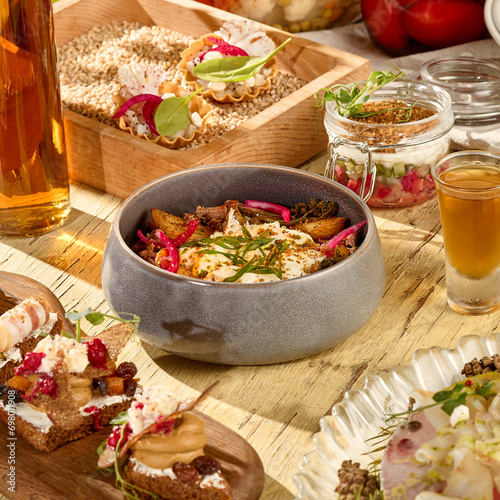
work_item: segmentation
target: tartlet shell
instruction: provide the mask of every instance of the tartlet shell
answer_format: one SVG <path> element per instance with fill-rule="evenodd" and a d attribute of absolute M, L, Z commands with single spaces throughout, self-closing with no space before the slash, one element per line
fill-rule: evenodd
<path fill-rule="evenodd" d="M 210 98 L 216 101 L 224 103 L 235 103 L 250 100 L 256 97 L 262 92 L 270 88 L 273 78 L 275 78 L 278 72 L 276 66 L 276 57 L 274 57 L 263 67 L 272 69 L 263 86 L 256 87 L 252 93 L 246 93 L 242 96 L 237 98 L 228 93 L 222 97 L 217 97 L 211 89 L 204 90 L 200 95 L 206 98 Z M 181 60 L 177 68 L 183 73 L 185 82 L 196 89 L 200 88 L 196 77 L 188 71 L 186 66 L 189 56 L 202 50 L 206 45 L 211 46 L 214 44 L 207 39 L 210 37 L 221 38 L 214 34 L 208 34 L 190 44 L 190 46 L 181 53 Z"/>
<path fill-rule="evenodd" d="M 141 137 L 149 142 L 161 145 L 173 149 L 177 149 L 188 144 L 205 133 L 211 123 L 213 108 L 205 99 L 198 94 L 191 99 L 190 106 L 190 112 L 198 112 L 202 120 L 202 126 L 194 131 L 188 138 L 182 137 L 177 137 L 174 141 L 170 141 L 164 136 L 159 136 L 154 139 L 149 138 L 145 133 L 136 136 Z M 177 84 L 169 82 L 163 82 L 160 86 L 160 94 L 173 93 L 178 97 L 183 89 Z M 119 128 L 124 131 L 128 132 L 132 135 L 136 135 L 132 129 L 126 122 L 123 116 L 119 121 Z M 121 97 L 122 103 L 126 101 Z"/>

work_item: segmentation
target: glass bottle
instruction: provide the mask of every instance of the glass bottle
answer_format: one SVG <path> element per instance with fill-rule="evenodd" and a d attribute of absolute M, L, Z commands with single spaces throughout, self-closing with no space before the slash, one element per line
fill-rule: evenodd
<path fill-rule="evenodd" d="M 51 230 L 58 226 L 66 219 L 70 210 L 68 176 L 63 123 L 53 26 L 52 0 L 1 0 L 0 7 L 0 236 L 35 236 Z"/>

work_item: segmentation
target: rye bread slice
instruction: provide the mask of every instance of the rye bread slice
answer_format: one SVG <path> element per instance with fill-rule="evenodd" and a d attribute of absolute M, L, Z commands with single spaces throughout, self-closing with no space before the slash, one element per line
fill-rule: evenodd
<path fill-rule="evenodd" d="M 223 485 L 223 489 L 208 485 L 200 486 L 200 484 L 206 476 L 201 476 L 199 480 L 194 483 L 185 483 L 177 479 L 173 479 L 168 476 L 149 476 L 139 471 L 135 463 L 129 461 L 125 476 L 126 480 L 137 487 L 157 495 L 164 500 L 230 500 L 232 497 L 232 489 L 225 479 L 221 476 L 220 481 Z M 138 498 L 146 500 L 150 500 L 151 496 L 138 491 Z"/>
<path fill-rule="evenodd" d="M 39 450 L 49 453 L 68 442 L 76 440 L 92 434 L 96 428 L 96 417 L 91 413 L 83 417 L 81 424 L 78 428 L 70 430 L 56 425 L 51 426 L 48 432 L 44 432 L 18 415 L 15 415 L 15 434 L 21 436 L 33 446 Z M 120 402 L 104 406 L 100 408 L 99 419 L 98 423 L 102 426 L 109 425 L 109 422 L 120 413 L 127 410 L 132 401 L 132 398 Z M 6 423 L 8 421 L 8 414 L 5 408 L 0 408 L 0 415 Z"/>
<path fill-rule="evenodd" d="M 15 347 L 20 349 L 21 360 L 22 360 L 27 352 L 32 352 L 43 337 L 39 335 L 29 337 Z M 5 365 L 0 368 L 0 383 L 5 383 L 14 376 L 14 369 L 22 362 L 18 361 L 10 360 Z M 52 336 L 61 334 L 62 325 L 62 318 L 57 314 L 57 318 L 52 328 L 48 334 Z"/>

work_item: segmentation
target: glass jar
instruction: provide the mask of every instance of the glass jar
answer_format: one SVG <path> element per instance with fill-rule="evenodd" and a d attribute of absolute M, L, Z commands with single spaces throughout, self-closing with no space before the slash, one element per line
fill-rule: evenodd
<path fill-rule="evenodd" d="M 481 39 L 487 31 L 484 16 L 484 0 L 472 0 L 468 1 L 456 0 L 361 0 L 361 10 L 364 22 L 369 33 L 375 44 L 388 54 L 394 56 L 398 56 L 457 45 Z"/>
<path fill-rule="evenodd" d="M 500 121 L 500 65 L 497 61 L 464 56 L 435 59 L 425 62 L 420 69 L 420 76 L 423 82 L 436 85 L 444 89 L 450 94 L 456 123 L 466 125 L 482 125 Z"/>
<path fill-rule="evenodd" d="M 273 26 L 293 33 L 325 29 L 335 26 L 347 25 L 360 17 L 360 0 L 267 0 L 263 1 L 247 0 L 198 0 L 199 2 L 219 8 L 247 18 Z"/>
<path fill-rule="evenodd" d="M 449 151 L 450 132 L 454 122 L 451 99 L 448 93 L 438 87 L 413 81 L 398 80 L 381 88 L 371 94 L 369 102 L 394 101 L 403 102 L 407 105 L 417 105 L 436 112 L 433 116 L 420 120 L 395 124 L 366 123 L 339 116 L 335 101 L 327 101 L 324 123 L 330 140 L 328 148 L 329 156 L 324 176 L 331 178 L 353 190 L 372 207 L 400 207 L 412 205 L 426 200 L 435 195 L 434 183 L 430 171 L 431 165 Z"/>
<path fill-rule="evenodd" d="M 54 38 L 52 4 L 50 0 L 2 0 L 0 11 L 0 209 L 0 235 L 11 236 L 35 236 L 54 229 L 66 219 L 70 210 L 68 177 L 62 109 L 56 59 L 56 47 Z"/>

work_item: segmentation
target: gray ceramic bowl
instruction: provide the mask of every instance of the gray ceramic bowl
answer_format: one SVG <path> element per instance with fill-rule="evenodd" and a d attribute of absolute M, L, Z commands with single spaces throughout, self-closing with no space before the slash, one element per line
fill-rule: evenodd
<path fill-rule="evenodd" d="M 233 365 L 267 364 L 292 360 L 320 352 L 342 341 L 360 329 L 369 320 L 379 304 L 384 290 L 385 268 L 379 236 L 369 208 L 350 190 L 333 181 L 306 171 L 279 166 L 248 164 L 226 164 L 192 168 L 160 178 L 142 187 L 125 200 L 115 218 L 105 247 L 102 269 L 102 284 L 108 304 L 118 315 L 120 311 L 136 313 L 141 319 L 139 336 L 145 341 L 178 356 L 202 361 Z M 222 204 L 226 199 L 258 199 L 290 206 L 298 202 L 308 202 L 312 198 L 338 201 L 342 215 L 349 217 L 352 224 L 367 219 L 367 224 L 362 228 L 364 239 L 355 253 L 334 266 L 303 277 L 275 282 L 252 284 L 210 282 L 169 273 L 146 262 L 132 252 L 130 246 L 137 241 L 136 232 L 150 220 L 150 209 L 155 207 L 177 215 L 193 211 L 198 206 L 213 206 Z"/>

